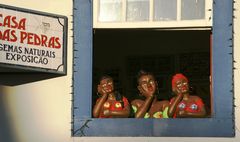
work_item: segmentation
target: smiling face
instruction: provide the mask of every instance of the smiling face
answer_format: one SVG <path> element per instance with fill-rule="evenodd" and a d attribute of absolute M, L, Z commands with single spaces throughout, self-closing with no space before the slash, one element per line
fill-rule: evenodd
<path fill-rule="evenodd" d="M 146 97 L 150 96 L 154 94 L 156 90 L 156 82 L 153 76 L 151 75 L 144 75 L 140 77 L 138 81 L 138 88 L 141 94 L 145 96 Z"/>
<path fill-rule="evenodd" d="M 173 92 L 177 93 L 178 94 L 184 94 L 189 93 L 189 89 L 188 80 L 187 79 L 183 77 L 180 77 L 174 80 L 172 86 L 173 84 Z"/>
<path fill-rule="evenodd" d="M 113 92 L 114 91 L 114 87 L 113 80 L 110 78 L 105 78 L 101 80 L 99 85 L 102 89 L 103 92 L 108 93 L 108 94 Z"/>

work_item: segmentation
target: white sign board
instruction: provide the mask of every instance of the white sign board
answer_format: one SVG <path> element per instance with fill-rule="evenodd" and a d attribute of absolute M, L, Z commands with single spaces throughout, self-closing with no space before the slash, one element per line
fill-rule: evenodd
<path fill-rule="evenodd" d="M 66 61 L 66 33 L 67 19 L 66 17 L 47 14 L 42 13 L 28 10 L 15 9 L 0 5 L 0 64 L 4 64 L 9 66 L 13 65 L 21 68 L 25 68 L 39 70 L 49 70 L 53 72 L 65 72 Z"/>

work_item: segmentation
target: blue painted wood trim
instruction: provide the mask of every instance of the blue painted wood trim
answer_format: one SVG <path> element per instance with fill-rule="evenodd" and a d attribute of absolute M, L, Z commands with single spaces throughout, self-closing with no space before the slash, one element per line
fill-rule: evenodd
<path fill-rule="evenodd" d="M 75 131 L 78 131 L 81 126 L 77 124 L 80 119 L 87 119 L 91 117 L 91 103 L 92 97 L 91 99 L 92 89 L 91 90 L 92 82 L 92 4 L 90 0 L 74 0 L 73 11 L 73 46 L 74 50 L 73 55 L 73 93 L 72 98 L 73 96 L 72 105 L 72 135 L 74 135 Z"/>
<path fill-rule="evenodd" d="M 212 118 L 192 119 L 136 119 L 132 118 L 118 119 L 97 119 L 91 118 L 92 73 L 92 5 L 91 0 L 75 0 L 73 14 L 74 12 L 74 56 L 73 95 L 73 125 L 72 135 L 75 136 L 181 136 L 198 137 L 202 136 L 209 137 L 231 137 L 235 135 L 234 123 L 233 94 L 233 78 L 232 37 L 233 0 L 214 0 L 213 9 L 213 48 L 212 57 L 213 103 L 213 114 Z"/>

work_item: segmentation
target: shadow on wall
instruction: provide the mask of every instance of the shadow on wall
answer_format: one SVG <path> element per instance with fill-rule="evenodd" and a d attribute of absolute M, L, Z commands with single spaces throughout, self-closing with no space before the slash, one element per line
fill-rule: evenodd
<path fill-rule="evenodd" d="M 9 116 L 5 105 L 3 104 L 6 104 L 2 101 L 4 101 L 4 96 L 3 92 L 4 93 L 2 88 L 0 86 L 0 142 L 14 142 L 16 141 L 14 135 L 11 125 L 11 124 L 10 120 L 8 116 Z"/>
<path fill-rule="evenodd" d="M 38 81 L 48 79 L 59 77 L 63 76 L 63 75 L 47 73 L 41 73 L 29 72 L 26 72 L 22 73 L 0 73 L 0 85 L 13 86 L 20 85 L 24 84 Z"/>

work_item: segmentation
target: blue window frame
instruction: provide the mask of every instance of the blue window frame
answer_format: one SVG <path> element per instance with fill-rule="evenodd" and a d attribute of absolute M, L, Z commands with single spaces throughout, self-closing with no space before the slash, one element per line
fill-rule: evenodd
<path fill-rule="evenodd" d="M 232 40 L 233 36 L 233 13 L 233 1 L 219 0 L 215 0 L 213 6 L 212 54 L 211 52 L 212 72 L 212 118 L 196 118 L 174 119 L 142 119 L 128 118 L 122 119 L 118 118 L 110 119 L 98 119 L 92 118 L 92 58 L 93 56 L 92 51 L 93 47 L 92 40 L 93 39 L 92 32 L 92 1 L 86 0 L 74 1 L 74 8 L 73 12 L 74 18 L 74 42 L 74 56 L 73 91 L 72 118 L 72 136 L 184 136 L 199 137 L 203 136 L 210 137 L 231 137 L 235 135 L 234 120 L 233 93 L 233 45 Z"/>

